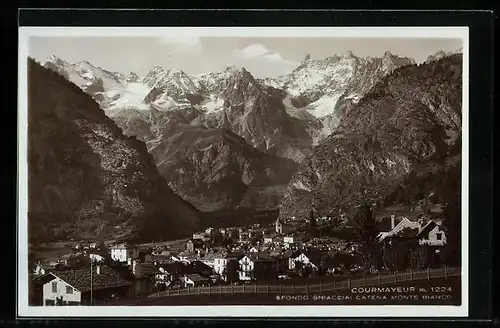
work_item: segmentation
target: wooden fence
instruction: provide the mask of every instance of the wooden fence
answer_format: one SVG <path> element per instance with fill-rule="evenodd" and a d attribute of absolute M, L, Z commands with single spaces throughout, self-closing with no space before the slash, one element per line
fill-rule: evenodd
<path fill-rule="evenodd" d="M 392 284 L 403 282 L 428 280 L 440 278 L 456 277 L 461 275 L 461 268 L 444 268 L 399 272 L 383 273 L 352 279 L 314 284 L 303 284 L 299 285 L 295 284 L 290 285 L 278 284 L 218 285 L 199 287 L 192 287 L 173 289 L 155 293 L 148 296 L 150 298 L 154 298 L 184 295 L 209 295 L 232 294 L 271 294 L 275 293 L 298 294 L 318 293 L 348 289 L 354 287 L 377 286 Z"/>

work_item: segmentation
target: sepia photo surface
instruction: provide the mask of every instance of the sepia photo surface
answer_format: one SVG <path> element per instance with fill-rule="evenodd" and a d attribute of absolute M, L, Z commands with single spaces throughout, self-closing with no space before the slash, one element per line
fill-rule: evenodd
<path fill-rule="evenodd" d="M 226 316 L 324 316 L 331 317 L 382 316 L 467 316 L 468 133 L 468 29 L 459 27 L 295 28 L 134 28 L 24 27 L 19 29 L 19 124 L 18 311 L 20 316 L 156 316 L 195 317 Z"/>

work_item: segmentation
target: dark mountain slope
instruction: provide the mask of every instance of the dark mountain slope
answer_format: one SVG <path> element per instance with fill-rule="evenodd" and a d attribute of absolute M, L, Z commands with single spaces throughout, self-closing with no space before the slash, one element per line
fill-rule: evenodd
<path fill-rule="evenodd" d="M 201 127 L 179 127 L 178 132 L 149 149 L 153 156 L 160 172 L 164 177 L 168 177 L 169 184 L 175 192 L 203 211 L 209 211 L 235 208 L 241 205 L 251 205 L 257 208 L 276 208 L 279 203 L 282 193 L 296 168 L 296 164 L 291 160 L 264 153 L 248 145 L 243 138 L 227 130 L 221 129 L 208 129 Z M 258 200 L 253 201 L 257 196 Z"/>
<path fill-rule="evenodd" d="M 28 98 L 29 102 L 28 118 L 29 218 L 30 240 L 48 240 L 52 238 L 115 237 L 126 235 L 142 240 L 148 240 L 178 236 L 190 230 L 198 221 L 198 210 L 174 194 L 157 170 L 155 164 L 144 143 L 133 137 L 126 137 L 111 119 L 107 117 L 92 98 L 62 76 L 42 67 L 32 60 L 29 60 L 28 74 L 29 86 Z"/>
<path fill-rule="evenodd" d="M 378 83 L 359 103 L 351 107 L 342 118 L 337 130 L 318 146 L 314 148 L 312 153 L 299 165 L 299 169 L 290 182 L 287 194 L 282 204 L 280 215 L 306 215 L 312 203 L 320 212 L 330 212 L 344 209 L 355 205 L 361 200 L 385 200 L 401 184 L 407 182 L 409 176 L 446 171 L 448 167 L 460 166 L 462 75 L 462 57 L 460 53 L 428 64 L 407 66 L 398 69 Z M 422 195 L 430 193 L 434 190 L 421 190 Z"/>

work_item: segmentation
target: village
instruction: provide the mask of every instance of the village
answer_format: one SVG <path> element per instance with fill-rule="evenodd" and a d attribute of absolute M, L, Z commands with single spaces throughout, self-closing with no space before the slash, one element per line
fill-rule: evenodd
<path fill-rule="evenodd" d="M 44 306 L 59 305 L 96 305 L 109 303 L 118 300 L 132 300 L 168 290 L 181 289 L 200 286 L 250 284 L 262 282 L 278 282 L 282 283 L 304 281 L 320 277 L 327 279 L 373 274 L 382 270 L 401 270 L 439 265 L 439 252 L 446 243 L 446 238 L 439 212 L 425 216 L 414 214 L 392 212 L 377 220 L 376 244 L 383 250 L 390 250 L 389 256 L 383 255 L 383 264 L 367 267 L 363 260 L 363 244 L 355 239 L 345 217 L 316 217 L 311 210 L 310 218 L 303 219 L 291 218 L 287 220 L 278 219 L 270 225 L 255 224 L 244 227 L 211 228 L 192 234 L 191 238 L 174 245 L 167 243 L 154 243 L 146 245 L 112 244 L 105 242 L 84 242 L 75 244 L 66 254 L 53 259 L 37 259 L 31 266 L 30 302 L 34 305 Z M 407 254 L 424 248 L 428 250 L 425 261 L 416 261 Z M 396 244 L 404 244 L 402 262 Z M 407 245 L 410 239 L 416 246 L 410 250 Z"/>

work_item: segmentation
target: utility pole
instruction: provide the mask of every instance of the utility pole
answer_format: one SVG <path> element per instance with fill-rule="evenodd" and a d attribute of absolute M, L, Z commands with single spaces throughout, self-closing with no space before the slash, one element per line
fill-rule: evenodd
<path fill-rule="evenodd" d="M 90 305 L 94 304 L 93 303 L 93 275 L 92 258 L 90 258 Z"/>

